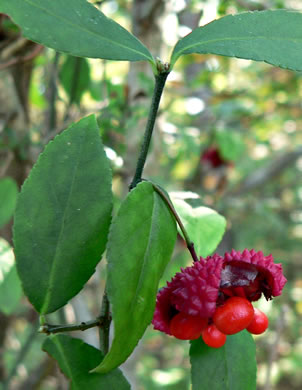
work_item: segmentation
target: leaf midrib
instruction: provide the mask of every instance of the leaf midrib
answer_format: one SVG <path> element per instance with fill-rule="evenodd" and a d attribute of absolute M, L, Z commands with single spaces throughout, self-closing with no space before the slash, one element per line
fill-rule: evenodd
<path fill-rule="evenodd" d="M 141 288 L 143 275 L 144 274 L 144 270 L 148 261 L 146 260 L 149 253 L 152 240 L 150 239 L 154 224 L 153 221 L 154 212 L 156 207 L 155 205 L 156 203 L 153 197 L 157 195 L 153 192 L 152 193 L 152 204 L 153 202 L 152 212 L 150 218 L 150 222 L 151 220 L 149 231 L 147 244 L 144 253 L 143 261 L 142 264 L 140 268 L 139 277 L 138 281 L 133 300 L 132 300 L 130 308 L 130 312 L 131 310 L 132 312 L 134 304 L 137 302 L 137 297 L 139 296 L 139 292 Z"/>
<path fill-rule="evenodd" d="M 253 36 L 251 37 L 232 37 L 218 38 L 192 44 L 185 47 L 181 50 L 180 51 L 175 53 L 175 58 L 173 54 L 172 53 L 172 58 L 171 63 L 175 63 L 178 58 L 186 51 L 189 50 L 194 47 L 201 46 L 217 42 L 234 41 L 241 41 L 263 39 L 261 40 L 280 41 L 278 40 L 284 41 L 288 41 L 292 42 L 293 41 L 298 43 L 302 43 L 302 37 L 301 39 L 293 38 L 271 37 L 263 36 Z"/>
<path fill-rule="evenodd" d="M 66 374 L 71 380 L 75 384 L 73 373 L 70 367 L 69 361 L 64 352 L 64 347 L 62 347 L 60 341 L 56 338 L 55 338 L 51 340 L 56 346 L 61 356 L 63 361 L 65 364 L 68 374 Z"/>
<path fill-rule="evenodd" d="M 105 367 L 112 364 L 112 361 L 115 361 L 116 359 L 115 355 L 112 352 L 116 343 L 117 339 L 116 335 L 121 334 L 126 334 L 124 333 L 125 325 L 129 326 L 128 325 L 128 319 L 125 323 L 125 318 L 123 317 L 119 323 L 118 325 L 115 316 L 115 312 L 113 309 L 113 320 L 116 331 L 113 340 L 111 348 L 109 352 L 105 357 L 102 363 L 101 364 L 103 367 L 105 362 Z M 143 263 L 140 269 L 139 273 L 139 277 L 136 289 L 130 304 L 130 308 L 127 308 L 127 313 L 132 313 L 134 308 L 134 306 L 137 300 L 138 292 L 139 288 L 137 287 L 141 285 L 142 271 L 143 267 L 144 268 L 145 261 L 143 261 Z M 152 219 L 154 208 L 153 206 L 152 211 L 150 218 L 151 220 L 148 236 L 149 238 L 150 234 L 152 223 Z M 144 250 L 145 254 L 149 245 L 149 239 Z M 126 316 L 127 319 L 131 316 Z M 132 321 L 134 317 L 132 315 Z M 118 336 L 119 340 L 121 336 Z M 117 329 L 120 328 L 120 331 Z M 145 260 L 145 256 L 144 254 L 144 258 Z M 125 349 L 124 347 L 124 351 L 126 351 Z M 110 259 L 110 254 L 109 257 Z M 121 355 L 119 358 L 120 359 Z"/>
<path fill-rule="evenodd" d="M 73 189 L 81 155 L 83 147 L 83 139 L 81 143 L 80 141 L 80 146 L 78 154 L 79 157 L 74 167 L 72 179 L 68 196 L 65 206 L 62 218 L 61 219 L 61 227 L 56 244 L 54 252 L 53 260 L 50 273 L 49 272 L 49 277 L 47 285 L 47 288 L 44 300 L 44 303 L 41 309 L 41 314 L 46 313 L 51 300 L 51 296 L 55 286 L 56 282 L 56 276 L 58 249 L 60 242 L 61 244 L 62 235 L 64 231 L 65 225 L 65 219 L 67 211 L 69 207 L 69 203 L 72 192 L 73 194 Z"/>
<path fill-rule="evenodd" d="M 87 29 L 82 26 L 74 24 L 70 20 L 62 18 L 62 17 L 49 11 L 48 9 L 37 5 L 37 4 L 32 2 L 29 0 L 22 0 L 30 5 L 44 11 L 46 13 L 62 21 L 66 24 L 66 22 L 71 26 L 74 28 L 79 29 L 92 35 L 96 36 L 98 39 L 106 41 L 110 43 L 118 46 L 133 52 L 137 54 L 143 55 L 148 61 L 152 60 L 152 58 L 147 56 L 146 54 L 142 52 L 129 47 L 121 44 L 121 43 L 111 40 L 103 36 L 101 36 L 93 31 Z M 137 43 L 140 43 L 139 39 Z M 128 33 L 131 35 L 129 31 Z M 123 28 L 122 26 L 119 27 Z M 136 38 L 135 36 L 132 37 Z M 104 17 L 106 17 L 105 14 Z M 113 23 L 115 23 L 114 20 Z"/>
<path fill-rule="evenodd" d="M 226 389 L 231 390 L 229 386 L 230 385 L 229 380 L 229 371 L 228 367 L 227 354 L 228 356 L 226 349 L 226 345 L 224 348 L 224 359 L 225 363 L 226 375 Z"/>

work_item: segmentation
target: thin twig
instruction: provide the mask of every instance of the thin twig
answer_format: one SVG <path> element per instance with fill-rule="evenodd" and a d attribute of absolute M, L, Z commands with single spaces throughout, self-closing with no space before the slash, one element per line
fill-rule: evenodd
<path fill-rule="evenodd" d="M 4 177 L 12 161 L 13 161 L 14 155 L 11 150 L 8 150 L 4 159 L 3 160 L 2 166 L 0 168 L 0 178 Z"/>
<path fill-rule="evenodd" d="M 80 324 L 64 325 L 58 325 L 48 324 L 46 323 L 40 326 L 39 331 L 40 333 L 44 333 L 48 335 L 51 334 L 66 332 L 75 331 L 84 331 L 91 328 L 96 327 L 102 327 L 104 322 L 104 318 L 103 317 L 99 317 L 96 319 L 85 322 L 81 322 Z"/>
<path fill-rule="evenodd" d="M 44 47 L 45 46 L 40 45 L 36 45 L 36 47 L 27 55 L 13 58 L 4 63 L 0 64 L 0 70 L 2 70 L 13 66 L 20 63 L 24 63 L 28 62 L 32 60 L 36 57 L 43 51 Z"/>
<path fill-rule="evenodd" d="M 194 244 L 190 239 L 188 234 L 180 218 L 171 201 L 164 191 L 162 190 L 156 185 L 152 183 L 153 185 L 154 190 L 160 195 L 167 205 L 171 211 L 175 218 L 182 232 L 187 245 L 187 247 L 192 257 L 194 262 L 198 261 L 198 257 L 195 251 Z"/>
<path fill-rule="evenodd" d="M 10 45 L 3 49 L 2 50 L 0 58 L 0 60 L 4 61 L 5 60 L 10 58 L 18 53 L 27 45 L 29 41 L 25 38 L 23 37 L 19 37 L 19 38 L 13 41 Z"/>

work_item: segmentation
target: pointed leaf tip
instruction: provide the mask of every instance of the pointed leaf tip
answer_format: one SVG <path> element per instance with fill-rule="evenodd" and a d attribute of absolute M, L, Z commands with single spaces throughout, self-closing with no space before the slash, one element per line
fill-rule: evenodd
<path fill-rule="evenodd" d="M 109 236 L 107 256 L 108 262 L 108 295 L 112 308 L 112 314 L 115 331 L 111 349 L 102 362 L 93 372 L 105 373 L 123 363 L 133 351 L 152 319 L 158 288 L 158 284 L 164 270 L 171 257 L 176 239 L 176 225 L 173 216 L 160 196 L 155 192 L 151 183 L 147 182 L 142 182 L 130 192 L 128 196 L 122 204 L 117 216 L 112 224 Z"/>
<path fill-rule="evenodd" d="M 228 15 L 196 29 L 182 39 L 178 41 L 173 51 L 171 59 L 171 68 L 181 55 L 194 53 L 205 54 L 213 54 L 267 62 L 268 63 L 280 67 L 298 71 L 302 71 L 302 13 L 285 10 L 269 10 L 265 11 L 246 12 L 235 15 Z"/>
<path fill-rule="evenodd" d="M 18 199 L 14 225 L 14 239 L 17 268 L 25 293 L 38 312 L 42 314 L 53 312 L 64 305 L 79 292 L 93 273 L 105 248 L 111 218 L 112 200 L 110 167 L 99 134 L 99 130 L 94 116 L 89 116 L 72 125 L 48 144 L 36 163 L 24 184 Z"/>

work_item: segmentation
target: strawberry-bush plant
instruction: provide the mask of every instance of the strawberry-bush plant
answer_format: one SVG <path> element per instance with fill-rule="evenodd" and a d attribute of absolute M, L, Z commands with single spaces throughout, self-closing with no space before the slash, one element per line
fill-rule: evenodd
<path fill-rule="evenodd" d="M 62 371 L 71 381 L 72 388 L 105 388 L 128 389 L 129 385 L 118 368 L 131 354 L 151 322 L 157 330 L 181 339 L 191 340 L 192 389 L 256 389 L 255 345 L 251 333 L 258 334 L 264 332 L 268 324 L 264 314 L 253 308 L 252 303 L 263 296 L 267 299 L 280 295 L 286 281 L 280 264 L 275 264 L 272 256 L 264 256 L 260 249 L 241 252 L 234 250 L 223 257 L 213 253 L 222 237 L 225 226 L 225 219 L 213 210 L 203 208 L 193 209 L 188 203 L 175 199 L 156 183 L 143 176 L 144 167 L 153 135 L 153 130 L 162 94 L 171 71 L 179 58 L 187 54 L 213 54 L 267 62 L 272 65 L 297 71 L 302 71 L 302 14 L 283 10 L 244 13 L 236 15 L 229 15 L 197 29 L 177 42 L 167 63 L 156 58 L 137 38 L 85 0 L 0 0 L 0 12 L 8 15 L 22 30 L 25 37 L 55 50 L 79 57 L 97 58 L 121 61 L 147 61 L 153 70 L 155 82 L 153 95 L 145 132 L 128 194 L 116 214 L 112 215 L 113 200 L 110 167 L 100 135 L 98 124 L 94 116 L 88 116 L 73 124 L 51 141 L 40 156 L 23 186 L 18 199 L 14 225 L 14 247 L 17 269 L 25 294 L 40 316 L 40 331 L 47 336 L 42 348 L 57 361 Z M 103 297 L 95 297 L 103 304 L 99 317 L 78 325 L 54 326 L 48 323 L 47 315 L 61 308 L 81 290 L 91 276 L 103 256 L 107 258 L 107 286 Z M 187 246 L 194 264 L 182 270 L 158 293 L 159 281 L 171 257 L 177 236 L 177 226 Z M 56 334 L 62 331 L 84 330 L 97 325 L 100 330 L 100 349 L 96 349 L 70 336 Z M 212 154 L 208 154 L 202 159 L 213 163 Z M 109 346 L 109 329 L 112 328 L 113 340 Z M 242 308 L 248 308 L 246 317 Z"/>

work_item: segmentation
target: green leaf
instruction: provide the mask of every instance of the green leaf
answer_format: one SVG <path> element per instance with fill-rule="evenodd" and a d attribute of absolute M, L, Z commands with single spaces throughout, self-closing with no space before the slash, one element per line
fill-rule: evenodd
<path fill-rule="evenodd" d="M 222 130 L 218 130 L 215 134 L 215 139 L 219 147 L 219 151 L 224 159 L 230 161 L 237 161 L 241 156 L 245 149 L 245 145 L 241 136 L 238 132 L 228 129 L 224 129 Z"/>
<path fill-rule="evenodd" d="M 243 13 L 235 15 L 229 15 L 198 28 L 178 42 L 173 51 L 171 59 L 171 67 L 181 55 L 193 53 L 206 54 L 208 53 L 267 62 L 267 63 L 284 68 L 300 71 L 302 70 L 302 13 L 283 10 L 252 12 Z"/>
<path fill-rule="evenodd" d="M 190 192 L 182 192 L 178 193 L 170 193 L 173 204 L 182 221 L 187 232 L 191 240 L 194 244 L 195 250 L 198 256 L 206 257 L 214 251 L 221 240 L 226 228 L 226 222 L 225 218 L 212 209 L 207 207 L 204 207 L 201 200 L 197 194 Z"/>
<path fill-rule="evenodd" d="M 4 312 L 7 316 L 14 312 L 20 300 L 22 294 L 22 290 L 20 281 L 18 277 L 14 261 L 14 257 L 13 250 L 8 243 L 4 239 L 0 238 L 0 312 Z"/>
<path fill-rule="evenodd" d="M 62 66 L 59 74 L 59 78 L 63 87 L 68 95 L 70 104 L 74 103 L 79 104 L 82 96 L 85 91 L 89 89 L 90 83 L 90 70 L 88 62 L 85 58 L 76 57 L 68 56 Z"/>
<path fill-rule="evenodd" d="M 227 336 L 227 340 L 225 345 L 218 349 L 209 347 L 200 339 L 191 342 L 190 355 L 192 368 L 191 372 L 192 380 L 192 390 L 202 390 L 206 389 L 217 390 L 256 390 L 256 371 L 257 369 L 255 355 L 255 345 L 252 335 L 245 330 L 235 335 Z"/>
<path fill-rule="evenodd" d="M 107 17 L 93 5 L 85 0 L 0 0 L 0 11 L 9 15 L 22 29 L 24 36 L 31 40 L 42 44 L 53 49 L 76 56 L 116 60 L 137 61 L 150 61 L 154 64 L 154 59 L 149 51 L 139 40 L 117 23 Z"/>
<path fill-rule="evenodd" d="M 159 195 L 155 192 L 151 183 L 147 182 L 142 182 L 131 192 L 122 204 L 117 216 L 113 222 L 109 236 L 107 255 L 108 261 L 108 295 L 112 308 L 112 314 L 114 325 L 114 337 L 111 348 L 101 365 L 95 369 L 95 372 L 107 372 L 124 362 L 131 353 L 144 333 L 146 328 L 151 322 L 154 310 L 159 280 L 171 256 L 176 241 L 176 227 L 174 219 L 166 205 Z"/>
<path fill-rule="evenodd" d="M 94 116 L 89 116 L 73 125 L 48 144 L 38 160 L 22 188 L 18 201 L 15 215 L 14 238 L 17 268 L 25 293 L 38 312 L 44 314 L 52 312 L 66 304 L 68 300 L 77 294 L 93 273 L 106 245 L 112 210 L 111 175 L 109 165 L 99 134 L 99 130 Z"/>
<path fill-rule="evenodd" d="M 0 179 L 0 227 L 4 226 L 12 217 L 15 210 L 18 192 L 18 188 L 16 182 L 12 179 L 8 177 Z"/>
<path fill-rule="evenodd" d="M 101 362 L 103 358 L 101 351 L 83 342 L 82 340 L 76 339 L 66 335 L 54 335 L 47 338 L 43 344 L 42 349 L 54 358 L 58 363 L 62 371 L 71 381 L 71 390 L 81 390 L 85 389 L 94 390 L 130 390 L 130 386 L 119 369 L 116 369 L 108 374 L 98 374 L 96 373 L 90 374 L 89 371 Z"/>

